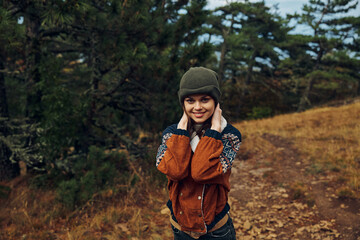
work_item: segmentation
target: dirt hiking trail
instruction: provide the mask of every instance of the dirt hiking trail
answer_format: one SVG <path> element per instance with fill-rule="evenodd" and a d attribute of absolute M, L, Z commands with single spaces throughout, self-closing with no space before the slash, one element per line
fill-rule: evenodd
<path fill-rule="evenodd" d="M 237 234 L 237 239 L 290 239 L 294 240 L 313 239 L 329 240 L 333 239 L 360 240 L 360 201 L 355 199 L 341 199 L 336 196 L 336 186 L 331 184 L 331 177 L 324 174 L 308 174 L 310 164 L 308 160 L 301 157 L 299 152 L 289 139 L 269 134 L 262 134 L 261 139 L 271 144 L 275 150 L 273 157 L 270 162 L 267 154 L 258 153 L 254 154 L 240 153 L 233 166 L 231 181 L 232 188 L 230 195 L 231 214 Z"/>

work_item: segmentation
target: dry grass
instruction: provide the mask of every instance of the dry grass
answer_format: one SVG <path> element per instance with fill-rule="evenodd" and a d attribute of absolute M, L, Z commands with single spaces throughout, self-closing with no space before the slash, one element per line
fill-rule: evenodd
<path fill-rule="evenodd" d="M 352 104 L 339 107 L 329 107 L 314 109 L 301 113 L 296 113 L 277 116 L 273 118 L 251 121 L 246 121 L 234 125 L 241 130 L 245 138 L 244 142 L 245 148 L 242 149 L 242 154 L 246 156 L 257 154 L 262 154 L 271 161 L 272 156 L 270 155 L 275 154 L 276 148 L 263 139 L 261 136 L 266 133 L 283 137 L 290 140 L 301 154 L 303 158 L 309 165 L 308 172 L 311 174 L 331 174 L 335 176 L 338 183 L 342 185 L 338 192 L 339 197 L 360 197 L 360 102 L 358 101 Z"/>
<path fill-rule="evenodd" d="M 55 201 L 55 192 L 50 190 L 44 191 L 31 189 L 27 183 L 26 177 L 20 177 L 8 184 L 16 183 L 8 199 L 0 199 L 0 239 L 8 240 L 17 239 L 24 239 L 49 240 L 53 239 L 76 240 L 106 239 L 110 240 L 127 239 L 169 239 L 172 233 L 168 223 L 168 218 L 159 212 L 164 208 L 167 197 L 167 191 L 158 185 L 154 186 L 152 182 L 145 178 L 126 193 L 115 193 L 110 190 L 97 195 L 83 207 L 71 212 L 65 209 Z"/>

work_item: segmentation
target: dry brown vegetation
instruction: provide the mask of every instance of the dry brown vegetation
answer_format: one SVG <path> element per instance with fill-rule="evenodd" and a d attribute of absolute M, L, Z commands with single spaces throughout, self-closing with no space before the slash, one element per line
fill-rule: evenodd
<path fill-rule="evenodd" d="M 302 174 L 306 177 L 326 181 L 326 187 L 334 190 L 337 199 L 360 199 L 360 101 L 355 103 L 338 107 L 328 107 L 310 110 L 302 113 L 287 114 L 269 119 L 242 122 L 234 125 L 243 133 L 243 143 L 232 179 L 233 190 L 230 195 L 233 207 L 232 212 L 239 239 L 260 239 L 259 236 L 264 236 L 270 239 L 297 239 L 292 235 L 298 226 L 304 228 L 310 221 L 315 227 L 318 220 L 325 221 L 315 212 L 299 218 L 299 225 L 291 223 L 297 216 L 287 216 L 287 209 L 291 209 L 286 201 L 294 208 L 301 206 L 301 213 L 305 207 L 310 212 L 317 203 L 316 196 L 311 193 L 303 178 L 284 181 L 284 177 L 293 176 L 284 169 L 280 171 L 285 162 L 294 158 L 299 169 L 291 169 L 292 174 Z M 165 204 L 167 197 L 165 182 L 153 182 L 150 176 L 143 176 L 135 186 L 123 190 L 124 186 L 119 186 L 96 195 L 82 207 L 70 212 L 57 203 L 54 191 L 34 189 L 29 186 L 29 176 L 23 176 L 1 185 L 12 188 L 8 198 L 0 199 L 0 239 L 64 239 L 68 240 L 85 239 L 171 239 L 172 233 L 169 224 Z M 240 191 L 251 182 L 265 186 L 269 183 L 276 187 L 269 194 L 282 197 L 283 205 L 264 206 L 265 200 L 259 206 L 257 202 L 263 193 L 265 199 L 269 197 L 264 189 L 251 188 L 253 195 L 247 195 L 246 191 Z M 272 216 L 276 221 L 276 228 L 267 226 L 271 221 L 261 217 L 253 218 L 248 217 L 258 208 L 262 211 L 271 209 L 283 216 Z M 245 162 L 252 162 L 251 168 L 252 174 L 249 179 L 237 178 L 245 169 L 240 164 Z M 336 234 L 326 235 L 328 239 L 341 239 L 343 233 L 340 227 Z M 291 153 L 298 156 L 290 156 L 286 151 L 286 146 L 292 149 Z M 334 225 L 338 220 L 334 218 L 326 220 Z M 353 228 L 348 236 L 357 236 Z M 276 232 L 277 228 L 281 230 L 281 236 Z M 281 140 L 282 145 L 275 144 Z M 242 198 L 247 200 L 243 205 Z M 306 170 L 300 172 L 300 167 Z"/>
<path fill-rule="evenodd" d="M 12 188 L 10 195 L 7 199 L 0 199 L 0 239 L 8 240 L 13 239 L 35 239 L 39 240 L 60 239 L 72 240 L 81 239 L 163 239 L 158 233 L 169 237 L 171 233 L 169 229 L 167 234 L 162 230 L 168 227 L 167 219 L 159 213 L 163 207 L 166 196 L 166 192 L 164 188 L 157 186 L 151 186 L 148 179 L 144 179 L 132 188 L 128 188 L 127 192 L 121 191 L 117 192 L 112 190 L 108 190 L 96 195 L 88 202 L 83 206 L 74 211 L 70 211 L 61 206 L 55 199 L 55 192 L 51 190 L 45 190 L 33 189 L 28 183 L 28 177 L 22 176 L 7 184 Z"/>
<path fill-rule="evenodd" d="M 360 197 L 360 101 L 355 102 L 355 103 L 338 107 L 325 107 L 311 110 L 301 113 L 297 113 L 282 115 L 269 119 L 251 121 L 247 121 L 234 125 L 241 130 L 245 138 L 244 143 L 246 147 L 241 149 L 243 155 L 255 154 L 259 154 L 273 155 L 273 160 L 277 155 L 276 148 L 262 137 L 266 133 L 288 139 L 298 151 L 304 163 L 308 165 L 307 172 L 314 175 L 329 174 L 333 176 L 334 183 L 338 183 L 338 191 L 337 193 L 339 197 Z"/>
<path fill-rule="evenodd" d="M 239 155 L 240 161 L 234 163 L 232 175 L 232 190 L 229 195 L 232 202 L 232 213 L 238 238 L 243 240 L 258 239 L 337 239 L 360 240 L 360 191 L 359 187 L 360 173 L 359 151 L 360 131 L 360 102 L 355 100 L 352 104 L 335 107 L 325 107 L 314 109 L 301 113 L 296 113 L 279 116 L 269 119 L 242 122 L 236 125 L 244 135 L 244 140 Z"/>

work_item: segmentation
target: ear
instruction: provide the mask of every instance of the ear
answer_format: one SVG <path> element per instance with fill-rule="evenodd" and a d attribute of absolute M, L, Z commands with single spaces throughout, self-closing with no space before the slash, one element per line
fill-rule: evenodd
<path fill-rule="evenodd" d="M 219 104 L 220 103 L 215 101 L 214 108 L 214 112 L 215 110 Z"/>
<path fill-rule="evenodd" d="M 190 118 L 188 114 L 185 109 L 185 107 L 186 106 L 182 105 L 182 108 L 183 112 L 188 116 L 189 120 Z"/>

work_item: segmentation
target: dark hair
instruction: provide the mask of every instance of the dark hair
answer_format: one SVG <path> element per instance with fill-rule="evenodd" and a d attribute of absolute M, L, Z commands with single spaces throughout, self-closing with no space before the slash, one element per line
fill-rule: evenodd
<path fill-rule="evenodd" d="M 187 129 L 189 132 L 189 133 L 191 137 L 193 133 L 196 132 L 196 136 L 197 135 L 201 138 L 207 129 L 211 128 L 211 124 L 212 116 L 204 122 L 201 127 L 201 128 L 196 131 L 194 127 L 195 123 L 196 124 L 193 119 L 189 118 Z"/>

